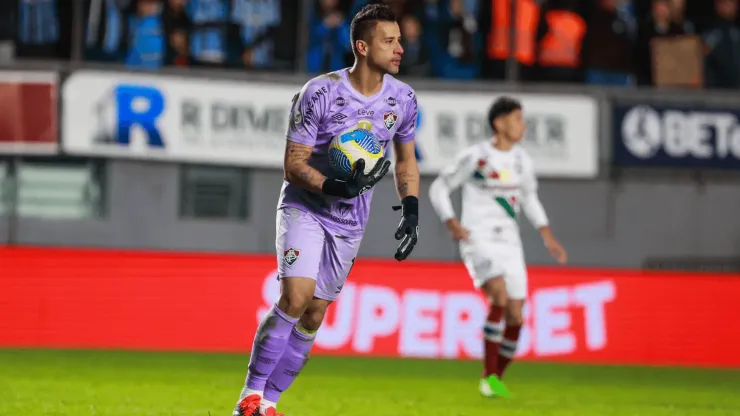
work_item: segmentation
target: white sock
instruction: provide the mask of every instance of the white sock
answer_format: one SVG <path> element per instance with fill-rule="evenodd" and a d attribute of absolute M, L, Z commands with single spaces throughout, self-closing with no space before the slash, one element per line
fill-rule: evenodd
<path fill-rule="evenodd" d="M 263 391 L 259 391 L 250 389 L 246 387 L 244 387 L 240 395 L 240 400 L 248 396 L 253 395 L 255 394 L 260 396 L 261 398 L 263 395 Z"/>
<path fill-rule="evenodd" d="M 265 414 L 267 409 L 271 407 L 276 409 L 277 403 L 272 402 L 264 399 L 263 398 L 260 407 L 260 414 Z"/>

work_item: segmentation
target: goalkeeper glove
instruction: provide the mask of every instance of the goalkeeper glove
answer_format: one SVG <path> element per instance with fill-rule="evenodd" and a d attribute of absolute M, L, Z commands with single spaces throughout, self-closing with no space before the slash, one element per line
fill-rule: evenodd
<path fill-rule="evenodd" d="M 382 156 L 368 175 L 364 174 L 365 162 L 362 158 L 355 163 L 353 172 L 347 180 L 327 178 L 322 185 L 322 193 L 347 199 L 351 199 L 363 194 L 369 190 L 388 172 L 391 163 Z"/>
<path fill-rule="evenodd" d="M 402 217 L 395 235 L 396 240 L 402 240 L 394 257 L 397 261 L 402 261 L 406 259 L 412 251 L 418 240 L 418 198 L 414 196 L 408 196 L 402 199 L 402 205 L 393 207 L 394 211 L 402 209 Z"/>

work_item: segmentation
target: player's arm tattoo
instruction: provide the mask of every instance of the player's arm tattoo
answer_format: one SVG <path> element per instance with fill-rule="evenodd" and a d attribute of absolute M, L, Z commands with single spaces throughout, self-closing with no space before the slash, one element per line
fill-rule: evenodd
<path fill-rule="evenodd" d="M 313 151 L 313 146 L 296 143 L 291 141 L 287 141 L 284 158 L 284 170 L 285 178 L 288 182 L 315 192 L 320 192 L 326 177 L 315 169 L 308 165 L 308 161 Z"/>
<path fill-rule="evenodd" d="M 407 196 L 418 196 L 419 192 L 419 175 L 418 168 L 414 171 L 410 169 L 402 168 L 400 170 L 397 164 L 395 173 L 397 190 L 400 198 L 402 199 Z"/>
<path fill-rule="evenodd" d="M 395 149 L 396 159 L 394 174 L 398 195 L 402 199 L 407 196 L 419 196 L 420 178 L 418 166 L 415 154 L 415 149 L 413 141 L 409 143 L 397 144 Z"/>

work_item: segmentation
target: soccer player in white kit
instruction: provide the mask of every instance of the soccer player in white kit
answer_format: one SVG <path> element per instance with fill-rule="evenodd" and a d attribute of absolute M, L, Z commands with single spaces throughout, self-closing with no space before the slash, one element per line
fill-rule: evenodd
<path fill-rule="evenodd" d="M 495 101 L 488 112 L 488 120 L 493 129 L 493 139 L 466 148 L 457 155 L 454 163 L 444 169 L 430 187 L 430 198 L 435 211 L 448 228 L 459 245 L 461 256 L 476 288 L 482 290 L 490 302 L 489 313 L 484 328 L 484 372 L 479 384 L 479 393 L 489 397 L 509 397 L 511 393 L 500 379 L 515 353 L 523 318 L 523 307 L 527 292 L 527 273 L 518 224 L 521 210 L 540 232 L 545 245 L 555 259 L 562 264 L 567 261 L 567 254 L 550 229 L 547 215 L 537 195 L 537 183 L 532 160 L 518 142 L 523 138 L 525 130 L 521 104 L 510 97 L 502 97 Z M 460 222 L 456 219 L 450 196 L 451 192 L 462 186 L 462 214 Z"/>

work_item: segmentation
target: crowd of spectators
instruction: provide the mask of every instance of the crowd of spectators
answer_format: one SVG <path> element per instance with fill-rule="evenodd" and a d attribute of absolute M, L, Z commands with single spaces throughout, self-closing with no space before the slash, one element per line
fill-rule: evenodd
<path fill-rule="evenodd" d="M 692 87 L 740 88 L 740 30 L 737 0 L 516 0 L 516 19 L 511 19 L 511 0 L 383 0 L 397 13 L 405 47 L 402 75 L 454 79 L 504 79 L 509 56 L 515 56 L 521 81 L 530 82 L 575 82 L 618 86 L 681 83 Z M 304 69 L 313 75 L 347 66 L 352 60 L 349 38 L 349 25 L 352 15 L 371 0 L 84 0 L 83 58 L 92 61 L 121 62 L 130 67 L 154 69 L 164 66 L 208 67 L 275 71 Z M 73 49 L 73 9 L 67 0 L 16 0 L 0 2 L 0 40 L 12 41 L 17 58 L 69 59 Z M 512 45 L 510 37 L 512 23 L 518 38 Z"/>

